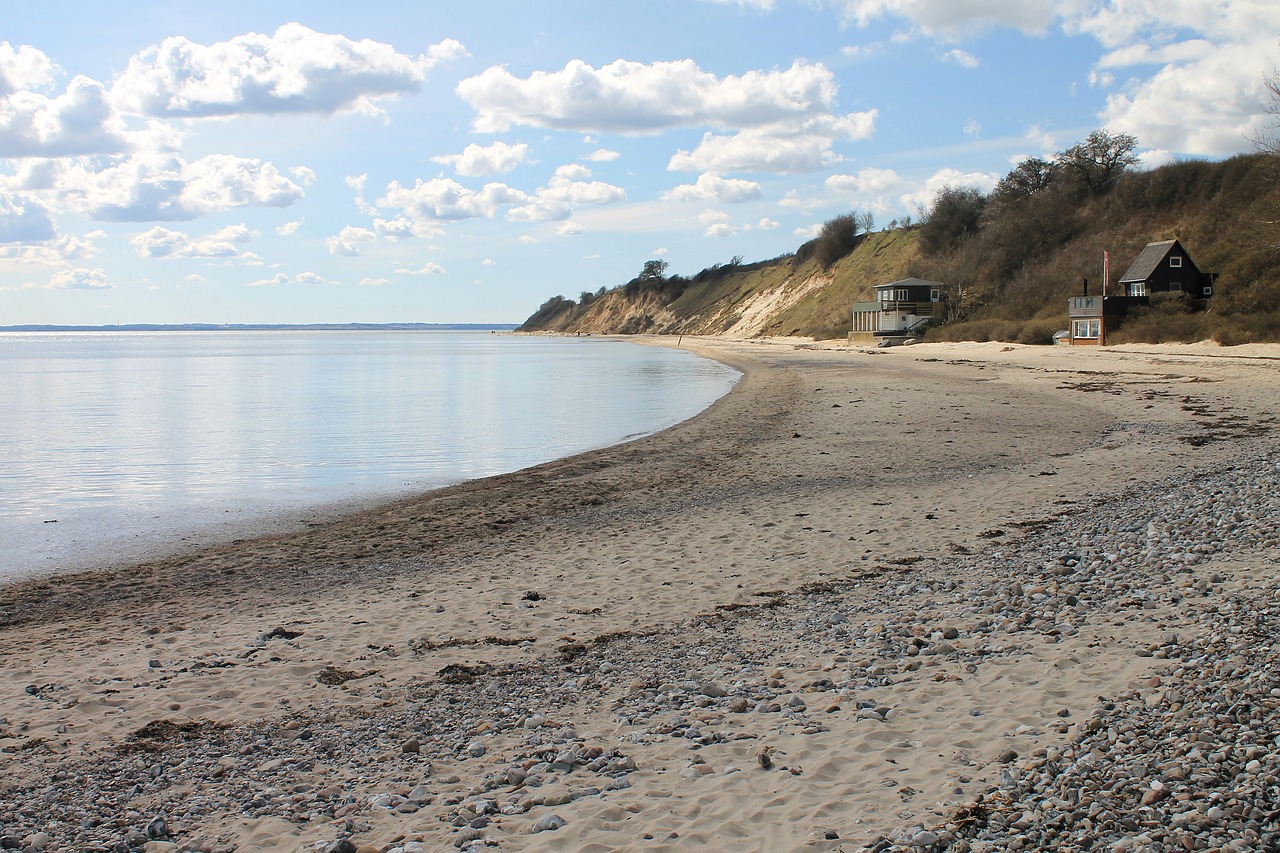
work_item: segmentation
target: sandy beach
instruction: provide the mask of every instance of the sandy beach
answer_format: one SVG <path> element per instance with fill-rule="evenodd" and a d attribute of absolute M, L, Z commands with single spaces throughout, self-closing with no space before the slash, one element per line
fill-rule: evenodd
<path fill-rule="evenodd" d="M 0 847 L 55 851 L 788 850 L 1275 849 L 1280 758 L 1276 500 L 1280 346 L 1166 345 L 1099 349 L 936 343 L 880 350 L 777 340 L 684 339 L 679 344 L 742 370 L 739 386 L 701 415 L 654 437 L 459 486 L 278 536 L 245 539 L 137 566 L 116 566 L 0 588 Z"/>

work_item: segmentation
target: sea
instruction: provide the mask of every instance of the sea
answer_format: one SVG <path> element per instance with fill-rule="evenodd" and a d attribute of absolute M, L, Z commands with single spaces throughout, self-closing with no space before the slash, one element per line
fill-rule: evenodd
<path fill-rule="evenodd" d="M 731 368 L 682 350 L 587 337 L 534 337 L 482 331 L 269 330 L 265 331 L 24 332 L 0 334 L 0 582 L 137 560 L 264 530 L 270 526 L 506 472 L 652 434 L 697 414 L 730 390 L 740 375 Z"/>

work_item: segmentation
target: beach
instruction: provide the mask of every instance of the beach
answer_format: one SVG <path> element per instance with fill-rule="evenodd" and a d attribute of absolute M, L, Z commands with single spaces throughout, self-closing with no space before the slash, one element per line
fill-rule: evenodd
<path fill-rule="evenodd" d="M 30 581 L 0 589 L 0 743 L 7 771 L 0 783 L 0 835 L 37 850 L 666 850 L 1037 849 L 1090 842 L 1102 849 L 1274 849 L 1278 776 L 1276 623 L 1276 413 L 1280 408 L 1280 346 L 1159 345 L 1100 349 L 931 343 L 881 350 L 780 340 L 684 339 L 647 342 L 688 348 L 743 371 L 738 387 L 699 416 L 651 437 L 263 537 L 245 538 L 151 562 Z"/>

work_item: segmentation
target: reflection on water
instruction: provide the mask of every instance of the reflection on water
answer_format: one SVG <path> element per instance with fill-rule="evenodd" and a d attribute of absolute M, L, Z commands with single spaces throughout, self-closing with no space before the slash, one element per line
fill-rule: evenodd
<path fill-rule="evenodd" d="M 583 339 L 517 337 L 474 332 L 270 332 L 0 333 L 0 409 L 6 420 L 0 446 L 0 578 L 93 563 L 104 548 L 125 557 L 174 544 L 193 532 L 355 497 L 387 496 L 517 469 L 661 429 L 699 412 L 732 386 L 736 372 L 685 352 Z"/>

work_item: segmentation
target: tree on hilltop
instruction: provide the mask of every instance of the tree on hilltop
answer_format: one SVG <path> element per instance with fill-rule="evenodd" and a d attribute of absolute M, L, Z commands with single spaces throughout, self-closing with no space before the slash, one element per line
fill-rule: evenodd
<path fill-rule="evenodd" d="M 1133 153 L 1138 143 L 1134 136 L 1124 133 L 1112 133 L 1102 129 L 1091 132 L 1086 139 L 1055 156 L 1056 163 L 1068 174 L 1078 179 L 1090 194 L 1103 194 L 1113 187 L 1125 170 L 1139 162 L 1137 155 Z"/>

